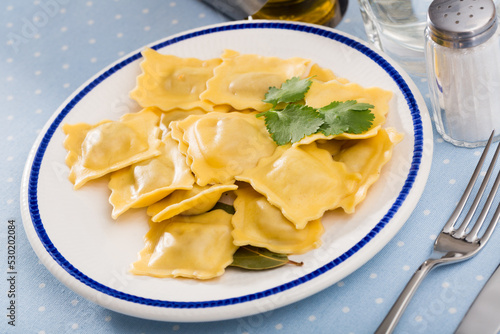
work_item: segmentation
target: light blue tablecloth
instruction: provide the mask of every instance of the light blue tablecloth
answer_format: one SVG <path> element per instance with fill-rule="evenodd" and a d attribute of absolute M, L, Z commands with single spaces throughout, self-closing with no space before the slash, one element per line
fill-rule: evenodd
<path fill-rule="evenodd" d="M 245 318 L 209 323 L 167 323 L 138 319 L 113 312 L 87 301 L 56 280 L 39 261 L 29 244 L 22 225 L 19 196 L 22 171 L 29 151 L 41 128 L 69 94 L 98 71 L 127 53 L 154 41 L 184 30 L 229 20 L 196 0 L 161 1 L 157 0 L 133 1 L 121 0 L 91 1 L 43 0 L 19 1 L 5 0 L 0 8 L 0 141 L 1 145 L 0 196 L 0 333 L 9 333 L 237 333 L 370 333 L 375 330 L 412 274 L 429 254 L 435 237 L 439 232 L 465 186 L 481 150 L 457 148 L 445 142 L 435 132 L 433 165 L 425 191 L 420 202 L 404 227 L 384 249 L 363 267 L 333 286 L 304 300 L 270 312 Z M 433 272 L 422 285 L 398 326 L 397 333 L 452 333 L 477 294 L 500 261 L 500 231 L 496 230 L 489 244 L 480 254 L 466 263 L 440 268 Z M 7 238 L 10 225 L 15 226 L 17 254 L 16 307 L 16 327 L 8 325 L 9 289 Z M 338 29 L 366 39 L 356 1 L 350 1 L 348 12 Z M 414 81 L 428 102 L 427 81 L 415 76 Z"/>

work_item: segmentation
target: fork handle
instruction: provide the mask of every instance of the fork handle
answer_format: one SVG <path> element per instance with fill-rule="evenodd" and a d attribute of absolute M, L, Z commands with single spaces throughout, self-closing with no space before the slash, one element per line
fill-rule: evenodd
<path fill-rule="evenodd" d="M 401 317 L 408 305 L 414 294 L 423 280 L 434 266 L 438 263 L 432 260 L 426 260 L 416 271 L 401 293 L 393 306 L 374 334 L 387 334 L 393 332 Z"/>

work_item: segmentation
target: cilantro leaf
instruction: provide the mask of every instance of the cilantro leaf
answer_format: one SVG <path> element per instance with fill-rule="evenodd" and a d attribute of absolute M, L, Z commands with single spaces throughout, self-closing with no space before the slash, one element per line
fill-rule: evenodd
<path fill-rule="evenodd" d="M 324 124 L 321 125 L 320 131 L 327 136 L 340 134 L 345 132 L 346 133 L 360 134 L 366 131 L 370 128 L 375 117 L 373 113 L 369 109 L 374 108 L 374 106 L 367 103 L 357 103 L 357 101 L 349 100 L 350 101 L 341 102 L 335 101 L 324 107 L 318 109 L 319 114 L 323 116 L 324 120 Z"/>
<path fill-rule="evenodd" d="M 318 131 L 324 120 L 319 116 L 317 110 L 308 106 L 297 104 L 289 104 L 282 110 L 271 110 L 258 114 L 256 117 L 265 116 L 265 124 L 274 141 L 279 145 L 284 145 L 291 142 L 293 143 L 298 141 L 305 137 Z"/>
<path fill-rule="evenodd" d="M 295 102 L 302 100 L 309 89 L 312 82 L 308 78 L 304 79 L 300 79 L 299 77 L 295 77 L 286 80 L 281 86 L 281 88 L 271 87 L 269 89 L 265 96 L 264 102 L 273 104 L 273 107 L 282 102 L 288 103 Z"/>

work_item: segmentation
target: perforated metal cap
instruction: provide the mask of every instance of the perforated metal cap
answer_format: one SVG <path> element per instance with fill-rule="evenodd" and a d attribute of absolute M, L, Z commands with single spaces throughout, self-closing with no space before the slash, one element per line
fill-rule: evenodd
<path fill-rule="evenodd" d="M 434 0 L 431 4 L 428 10 L 428 25 L 431 39 L 441 45 L 453 48 L 466 48 L 476 46 L 488 40 L 495 32 L 497 27 L 496 12 L 495 6 L 493 0 Z"/>

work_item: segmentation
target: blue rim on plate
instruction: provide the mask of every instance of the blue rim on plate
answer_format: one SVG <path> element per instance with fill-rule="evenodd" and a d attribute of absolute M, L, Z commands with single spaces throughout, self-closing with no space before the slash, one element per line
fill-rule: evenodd
<path fill-rule="evenodd" d="M 44 135 L 36 152 L 31 168 L 28 187 L 28 199 L 30 216 L 35 230 L 39 238 L 46 250 L 58 264 L 72 276 L 89 287 L 112 297 L 139 304 L 167 308 L 206 308 L 237 304 L 259 299 L 285 291 L 309 281 L 321 275 L 342 263 L 352 256 L 374 238 L 390 221 L 404 202 L 414 184 L 420 165 L 423 152 L 423 127 L 420 112 L 416 101 L 410 89 L 400 74 L 388 61 L 366 46 L 352 39 L 335 32 L 314 26 L 293 23 L 263 22 L 251 22 L 245 23 L 231 24 L 199 30 L 172 38 L 150 47 L 156 50 L 194 37 L 231 30 L 252 29 L 277 29 L 294 30 L 321 36 L 339 42 L 360 52 L 375 62 L 394 80 L 404 97 L 410 110 L 413 123 L 414 137 L 414 145 L 411 166 L 403 187 L 392 206 L 384 216 L 368 234 L 343 254 L 321 267 L 308 274 L 284 284 L 262 291 L 238 297 L 208 301 L 178 302 L 145 298 L 136 296 L 118 291 L 100 283 L 87 276 L 68 262 L 51 241 L 45 229 L 39 212 L 37 188 L 40 169 L 45 152 L 52 137 L 64 118 L 75 106 L 84 97 L 104 80 L 128 64 L 142 57 L 140 53 L 136 53 L 105 71 L 79 92 L 61 111 L 56 117 Z"/>

